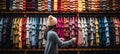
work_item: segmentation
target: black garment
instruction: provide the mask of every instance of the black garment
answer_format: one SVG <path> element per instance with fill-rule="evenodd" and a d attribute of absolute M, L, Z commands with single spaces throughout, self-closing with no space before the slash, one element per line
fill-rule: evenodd
<path fill-rule="evenodd" d="M 12 46 L 12 41 L 10 40 L 11 34 L 10 36 L 11 32 L 12 22 L 12 18 L 4 18 L 4 22 L 2 23 L 4 23 L 3 27 L 2 40 L 2 44 L 3 48 L 11 48 Z"/>

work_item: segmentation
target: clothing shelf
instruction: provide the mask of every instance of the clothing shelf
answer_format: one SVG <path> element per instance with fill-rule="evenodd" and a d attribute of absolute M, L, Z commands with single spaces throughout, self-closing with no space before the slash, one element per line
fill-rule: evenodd
<path fill-rule="evenodd" d="M 120 12 L 118 11 L 114 11 L 102 12 L 103 11 L 99 12 L 87 12 L 89 11 L 81 12 L 45 12 L 33 11 L 17 11 L 19 12 L 15 11 L 11 12 L 1 11 L 1 14 L 79 14 L 77 13 L 82 14 L 105 14 L 103 13 L 108 14 L 116 14 L 116 13 L 120 14 Z"/>
<path fill-rule="evenodd" d="M 120 51 L 120 48 L 59 48 L 58 51 L 112 51 L 116 50 Z M 0 49 L 0 51 L 44 51 L 43 47 L 42 49 Z"/>

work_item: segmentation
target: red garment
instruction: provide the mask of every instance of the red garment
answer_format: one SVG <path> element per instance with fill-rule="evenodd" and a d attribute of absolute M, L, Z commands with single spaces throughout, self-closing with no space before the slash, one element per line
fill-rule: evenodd
<path fill-rule="evenodd" d="M 23 49 L 26 45 L 26 26 L 27 18 L 22 18 L 22 43 Z"/>
<path fill-rule="evenodd" d="M 58 12 L 61 12 L 61 0 L 58 1 L 58 5 L 57 7 L 58 9 L 57 8 Z"/>

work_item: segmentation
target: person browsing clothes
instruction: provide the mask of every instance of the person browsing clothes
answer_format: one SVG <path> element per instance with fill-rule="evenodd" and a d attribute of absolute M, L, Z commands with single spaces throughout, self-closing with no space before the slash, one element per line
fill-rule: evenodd
<path fill-rule="evenodd" d="M 73 38 L 67 41 L 63 41 L 61 40 L 56 32 L 57 30 L 56 26 L 57 24 L 57 19 L 51 15 L 48 17 L 48 28 L 46 30 L 44 37 L 46 41 L 45 47 L 44 54 L 59 54 L 58 51 L 58 45 L 61 46 L 65 46 L 72 45 L 76 40 L 76 38 Z"/>

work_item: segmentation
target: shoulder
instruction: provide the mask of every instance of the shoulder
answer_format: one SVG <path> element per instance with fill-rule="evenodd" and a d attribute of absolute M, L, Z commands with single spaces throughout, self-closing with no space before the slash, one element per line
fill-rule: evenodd
<path fill-rule="evenodd" d="M 48 32 L 49 35 L 53 35 L 58 34 L 54 31 L 51 30 L 49 31 Z"/>
<path fill-rule="evenodd" d="M 47 35 L 50 37 L 56 37 L 57 35 L 57 33 L 56 32 L 51 30 L 52 31 L 48 31 Z"/>

